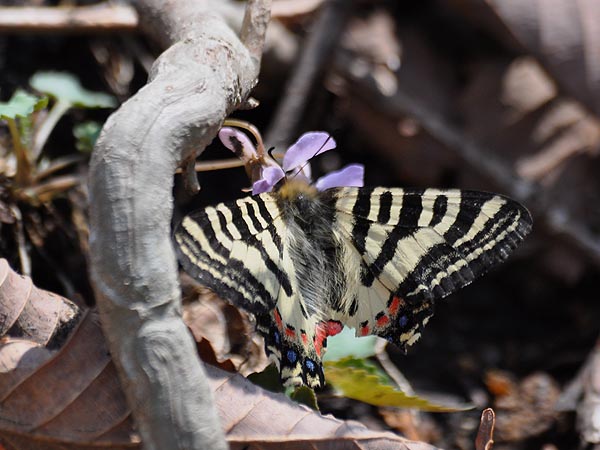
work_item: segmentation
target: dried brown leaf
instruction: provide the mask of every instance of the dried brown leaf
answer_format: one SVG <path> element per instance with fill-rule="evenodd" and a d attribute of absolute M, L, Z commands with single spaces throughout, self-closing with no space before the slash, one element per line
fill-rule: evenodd
<path fill-rule="evenodd" d="M 3 338 L 0 342 L 0 399 L 6 397 L 21 381 L 25 379 L 37 369 L 42 364 L 52 356 L 52 352 L 34 342 L 26 340 L 9 338 Z"/>
<path fill-rule="evenodd" d="M 523 47 L 537 58 L 567 92 L 594 111 L 600 114 L 600 66 L 598 59 L 600 48 L 600 3 L 594 0 L 537 0 L 533 1 L 511 0 L 486 0 L 492 9 Z"/>
<path fill-rule="evenodd" d="M 226 370 L 232 370 L 232 366 L 243 375 L 261 371 L 270 363 L 264 351 L 264 342 L 253 330 L 254 326 L 247 315 L 206 289 L 200 286 L 188 276 L 182 274 L 181 278 L 185 299 L 183 315 L 184 321 L 191 331 L 197 343 L 202 358 L 206 361 L 214 364 Z"/>
<path fill-rule="evenodd" d="M 381 9 L 375 11 L 366 17 L 356 17 L 352 19 L 342 40 L 343 46 L 372 64 L 385 66 L 391 71 L 395 71 L 399 68 L 402 54 L 402 47 L 396 35 L 396 26 L 395 21 L 389 11 Z"/>
<path fill-rule="evenodd" d="M 583 442 L 588 443 L 600 444 L 600 346 L 597 346 L 587 372 L 584 386 L 584 390 L 582 400 L 577 409 L 577 426 L 582 438 Z"/>
<path fill-rule="evenodd" d="M 495 395 L 494 408 L 496 413 L 495 432 L 496 441 L 517 441 L 539 435 L 550 428 L 555 423 L 557 416 L 555 406 L 560 392 L 559 387 L 555 380 L 546 373 L 534 373 L 521 380 L 516 380 L 510 373 L 499 371 L 488 372 L 485 380 L 489 390 Z"/>
<path fill-rule="evenodd" d="M 521 57 L 511 61 L 500 61 L 484 64 L 473 69 L 470 86 L 465 91 L 462 102 L 466 118 L 466 128 L 471 136 L 491 150 L 503 154 L 508 161 L 515 164 L 515 169 L 522 177 L 541 182 L 549 186 L 553 185 L 569 159 L 581 155 L 595 154 L 600 146 L 600 122 L 577 103 L 567 98 L 559 96 L 553 82 L 532 57 Z"/>
<path fill-rule="evenodd" d="M 102 448 L 112 448 L 114 441 L 123 438 L 114 431 L 124 421 L 129 423 L 129 438 L 118 445 L 130 446 L 139 442 L 133 431 L 128 409 L 119 382 L 96 317 L 88 310 L 61 350 L 51 354 L 37 343 L 9 340 L 0 347 L 0 360 L 5 367 L 10 359 L 16 369 L 0 372 L 0 384 L 3 388 L 0 400 L 0 437 L 18 448 L 42 449 L 57 448 L 64 444 L 96 445 Z M 20 359 L 10 358 L 17 343 L 22 354 Z"/>
<path fill-rule="evenodd" d="M 436 423 L 430 415 L 426 415 L 414 410 L 410 410 L 397 408 L 381 407 L 378 411 L 385 423 L 391 428 L 400 432 L 409 439 L 417 441 L 434 442 L 441 440 L 441 431 Z"/>
<path fill-rule="evenodd" d="M 0 337 L 7 335 L 27 339 L 42 345 L 60 345 L 60 341 L 70 330 L 76 320 L 78 309 L 73 303 L 66 299 L 35 287 L 29 277 L 20 276 L 9 267 L 8 262 L 4 259 L 0 259 Z"/>
<path fill-rule="evenodd" d="M 225 403 L 217 400 L 223 427 L 227 430 L 227 437 L 232 449 L 242 448 L 271 449 L 299 449 L 304 448 L 323 449 L 327 448 L 346 449 L 433 449 L 427 444 L 410 441 L 388 432 L 378 432 L 370 430 L 358 422 L 338 420 L 331 416 L 324 416 L 302 405 L 296 404 L 283 395 L 269 392 L 251 384 L 240 375 L 226 373 L 208 365 L 207 370 L 217 397 L 225 396 L 236 404 L 235 409 L 228 406 L 224 409 Z"/>
<path fill-rule="evenodd" d="M 102 449 L 141 448 L 131 417 L 97 319 L 93 311 L 87 311 L 60 350 L 51 353 L 33 339 L 25 340 L 4 339 L 0 345 L 0 440 L 15 448 L 40 449 Z M 252 384 L 240 375 L 229 373 L 212 366 L 206 366 L 223 426 L 232 449 L 297 449 L 309 447 L 315 449 L 405 449 L 422 450 L 434 448 L 426 444 L 407 440 L 391 433 L 373 431 L 358 422 L 347 422 L 323 415 L 293 402 L 283 395 L 268 392 Z M 18 276 L 7 283 L 5 276 L 4 287 L 28 282 Z M 8 305 L 8 312 L 12 311 L 14 300 L 5 296 L 0 308 Z M 57 296 L 41 293 L 40 301 L 52 302 Z M 53 310 L 40 308 L 42 314 Z"/>
<path fill-rule="evenodd" d="M 575 410 L 577 415 L 577 428 L 581 436 L 582 444 L 600 444 L 600 339 L 594 347 L 580 371 L 564 390 L 557 404 L 558 411 L 566 411 Z"/>

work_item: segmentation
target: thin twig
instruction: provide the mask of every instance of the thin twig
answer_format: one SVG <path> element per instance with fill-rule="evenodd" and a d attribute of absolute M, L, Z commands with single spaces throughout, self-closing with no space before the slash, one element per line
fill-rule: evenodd
<path fill-rule="evenodd" d="M 24 231 L 22 214 L 18 206 L 11 206 L 11 210 L 15 219 L 15 224 L 14 231 L 18 249 L 19 259 L 20 257 L 21 273 L 27 276 L 31 276 L 31 260 L 27 251 Z"/>
<path fill-rule="evenodd" d="M 486 408 L 482 413 L 480 421 L 480 424 L 476 438 L 475 445 L 476 450 L 491 450 L 494 444 L 493 437 L 494 430 L 495 424 L 495 414 L 492 408 Z"/>
<path fill-rule="evenodd" d="M 82 162 L 87 158 L 82 154 L 74 154 L 70 155 L 67 155 L 53 160 L 51 164 L 42 170 L 40 170 L 35 174 L 34 179 L 34 183 L 40 182 L 42 180 L 59 171 L 64 169 L 69 166 L 77 163 Z"/>
<path fill-rule="evenodd" d="M 33 202 L 45 203 L 51 201 L 55 196 L 75 187 L 81 183 L 81 178 L 74 175 L 65 175 L 52 178 L 50 180 L 24 189 L 21 195 L 25 198 L 29 199 Z"/>
<path fill-rule="evenodd" d="M 136 11 L 131 6 L 123 4 L 112 4 L 105 2 L 98 5 L 75 7 L 0 7 L 0 32 L 22 33 L 41 32 L 56 32 L 63 33 L 67 32 L 90 33 L 96 33 L 104 31 L 114 32 L 119 31 L 136 31 L 138 26 L 138 19 Z"/>
<path fill-rule="evenodd" d="M 206 172 L 211 171 L 222 170 L 244 166 L 244 162 L 237 158 L 228 158 L 230 159 L 216 160 L 210 160 L 198 162 L 195 163 L 195 172 Z M 180 168 L 176 169 L 176 173 L 181 173 L 184 171 Z"/>
<path fill-rule="evenodd" d="M 390 377 L 405 394 L 412 396 L 416 395 L 416 394 L 410 383 L 397 367 L 390 359 L 386 351 L 387 341 L 378 338 L 375 348 L 375 355 L 379 363 Z"/>
<path fill-rule="evenodd" d="M 329 0 L 324 3 L 311 31 L 307 38 L 299 59 L 291 77 L 286 85 L 282 99 L 274 114 L 274 120 L 266 134 L 266 141 L 269 146 L 284 147 L 291 142 L 301 120 L 311 93 L 332 53 L 343 30 L 353 4 L 351 0 Z"/>

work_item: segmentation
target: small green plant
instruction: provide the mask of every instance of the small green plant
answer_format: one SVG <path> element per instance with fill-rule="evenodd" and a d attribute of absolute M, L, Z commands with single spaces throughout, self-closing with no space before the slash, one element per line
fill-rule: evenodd
<path fill-rule="evenodd" d="M 0 211 L 0 221 L 14 226 L 22 272 L 26 274 L 30 272 L 26 247 L 24 220 L 31 210 L 42 206 L 47 210 L 51 210 L 50 203 L 58 196 L 81 184 L 81 176 L 70 173 L 65 174 L 65 169 L 86 157 L 75 153 L 52 161 L 43 155 L 43 150 L 49 137 L 59 121 L 72 108 L 111 108 L 116 106 L 116 101 L 112 96 L 102 93 L 88 91 L 82 87 L 76 77 L 68 73 L 50 72 L 39 72 L 30 78 L 30 86 L 40 94 L 36 95 L 18 89 L 7 102 L 0 102 L 0 120 L 7 126 L 9 139 L 5 140 L 0 148 Z M 87 153 L 91 152 L 101 126 L 94 121 L 75 125 L 73 132 L 76 139 L 76 148 Z M 31 241 L 39 243 L 39 236 L 30 236 Z M 39 222 L 39 216 L 32 221 Z"/>
<path fill-rule="evenodd" d="M 353 330 L 345 327 L 342 332 L 337 335 L 328 338 L 328 350 L 323 359 L 326 378 L 338 395 L 357 400 L 376 406 L 401 407 L 433 412 L 447 412 L 463 410 L 472 408 L 472 405 L 447 405 L 436 403 L 412 393 L 403 392 L 382 367 L 369 359 L 378 356 L 378 351 L 377 342 L 380 338 L 374 336 L 356 337 Z"/>
<path fill-rule="evenodd" d="M 18 89 L 7 103 L 0 103 L 0 118 L 6 121 L 11 137 L 14 157 L 16 161 L 15 175 L 14 177 L 17 184 L 21 186 L 29 184 L 31 178 L 32 166 L 29 144 L 31 135 L 31 118 L 33 113 L 45 107 L 48 103 L 48 97 L 39 97 L 27 93 Z"/>

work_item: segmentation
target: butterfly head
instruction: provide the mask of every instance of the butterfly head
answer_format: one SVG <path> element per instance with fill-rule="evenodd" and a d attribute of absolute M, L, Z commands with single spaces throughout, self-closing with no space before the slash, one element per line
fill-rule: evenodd
<path fill-rule="evenodd" d="M 290 177 L 285 179 L 281 186 L 277 192 L 282 200 L 293 201 L 302 198 L 313 199 L 317 197 L 318 191 L 316 187 L 310 184 L 304 179 Z"/>

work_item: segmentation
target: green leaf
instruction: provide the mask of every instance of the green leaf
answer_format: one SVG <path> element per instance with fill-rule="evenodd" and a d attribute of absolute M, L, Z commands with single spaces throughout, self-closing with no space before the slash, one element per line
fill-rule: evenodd
<path fill-rule="evenodd" d="M 30 77 L 30 85 L 38 91 L 43 92 L 53 97 L 58 101 L 66 102 L 77 107 L 86 108 L 111 108 L 115 107 L 117 103 L 114 97 L 104 93 L 90 91 L 82 87 L 79 81 L 74 75 L 64 72 L 39 72 Z"/>
<path fill-rule="evenodd" d="M 73 134 L 76 139 L 76 148 L 80 151 L 86 153 L 91 153 L 101 130 L 102 126 L 101 124 L 95 121 L 87 121 L 73 126 Z"/>
<path fill-rule="evenodd" d="M 21 90 L 17 90 L 8 102 L 0 102 L 0 118 L 6 120 L 10 119 L 14 120 L 18 118 L 18 117 L 23 118 L 30 116 L 34 112 L 46 106 L 48 102 L 48 97 L 38 97 Z"/>
<path fill-rule="evenodd" d="M 271 364 L 262 371 L 250 374 L 247 377 L 251 382 L 269 391 L 279 393 L 285 393 L 288 397 L 297 402 L 304 404 L 310 408 L 319 411 L 316 396 L 313 390 L 306 386 L 292 387 L 284 389 L 281 383 L 279 372 L 275 365 L 276 364 Z"/>
<path fill-rule="evenodd" d="M 317 400 L 314 390 L 306 386 L 299 386 L 292 390 L 288 395 L 291 399 L 297 402 L 305 405 L 314 410 L 319 411 Z"/>
<path fill-rule="evenodd" d="M 251 382 L 263 388 L 272 392 L 283 392 L 284 390 L 281 384 L 280 379 L 279 372 L 274 364 L 270 364 L 261 372 L 256 372 L 249 375 L 247 377 Z"/>
<path fill-rule="evenodd" d="M 327 381 L 343 396 L 377 406 L 385 406 L 409 408 L 433 412 L 450 412 L 471 409 L 472 405 L 449 405 L 437 404 L 417 396 L 411 396 L 397 389 L 385 374 L 378 366 L 367 360 L 348 357 L 337 361 L 330 361 L 325 363 L 325 373 Z"/>
<path fill-rule="evenodd" d="M 341 359 L 350 356 L 357 358 L 366 358 L 375 355 L 375 347 L 377 340 L 377 336 L 356 337 L 354 329 L 345 326 L 339 334 L 327 338 L 327 351 L 323 357 L 323 361 L 332 361 Z"/>

